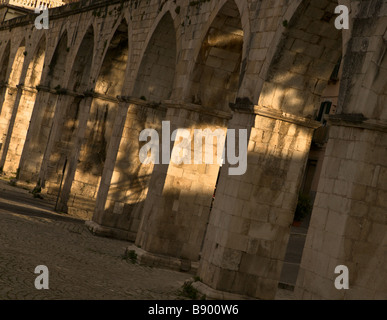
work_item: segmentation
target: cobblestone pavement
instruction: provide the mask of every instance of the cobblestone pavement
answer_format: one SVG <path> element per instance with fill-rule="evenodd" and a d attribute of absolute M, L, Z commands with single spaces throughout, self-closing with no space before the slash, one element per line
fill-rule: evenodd
<path fill-rule="evenodd" d="M 60 299 L 83 300 L 140 300 L 158 300 L 181 299 L 177 294 L 185 281 L 193 278 L 189 274 L 149 267 L 128 262 L 122 258 L 129 243 L 124 241 L 99 237 L 92 235 L 85 226 L 84 221 L 67 215 L 55 213 L 52 209 L 55 204 L 55 199 L 34 199 L 29 191 L 10 186 L 7 182 L 0 180 L 0 300 L 46 300 Z M 38 275 L 33 272 L 38 265 L 46 265 L 49 270 L 49 290 L 37 290 L 34 285 L 35 280 Z M 293 300 L 292 292 L 285 290 L 278 290 L 276 300 Z"/>
<path fill-rule="evenodd" d="M 177 292 L 190 275 L 173 271 L 153 268 L 133 264 L 121 258 L 129 242 L 93 236 L 84 225 L 84 221 L 57 214 L 51 211 L 45 200 L 34 199 L 26 190 L 16 189 L 6 185 L 4 181 L 0 181 L 0 299 L 97 299 L 118 299 L 178 299 Z M 46 265 L 49 270 L 49 290 L 35 290 L 34 282 L 38 274 L 34 274 L 35 267 L 39 265 Z"/>

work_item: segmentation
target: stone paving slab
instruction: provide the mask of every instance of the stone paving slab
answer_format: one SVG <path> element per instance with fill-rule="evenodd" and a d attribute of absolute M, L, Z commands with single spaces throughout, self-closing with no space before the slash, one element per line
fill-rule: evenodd
<path fill-rule="evenodd" d="M 64 214 L 59 214 L 51 210 L 53 203 L 48 199 L 43 200 L 34 198 L 28 191 L 11 186 L 6 182 L 0 180 L 0 300 L 120 300 L 159 300 L 182 299 L 178 293 L 185 281 L 193 279 L 191 274 L 164 269 L 154 268 L 132 263 L 122 257 L 130 242 L 94 236 L 87 228 L 83 220 Z M 46 265 L 49 270 L 49 290 L 37 290 L 34 285 L 35 280 L 38 275 L 33 273 L 37 265 Z M 292 299 L 292 292 L 279 289 L 277 295 L 277 300 Z"/>
<path fill-rule="evenodd" d="M 83 221 L 66 217 L 53 213 L 49 213 L 47 209 L 38 210 L 39 204 L 35 206 L 31 204 L 35 199 L 26 205 L 23 200 L 18 204 L 14 199 L 18 194 L 21 199 L 29 194 L 19 190 L 15 191 L 10 188 L 3 188 L 0 183 L 0 299 L 15 299 L 19 300 L 28 299 L 91 299 L 95 300 L 126 299 L 179 299 L 177 292 L 186 280 L 192 277 L 188 274 L 136 265 L 121 259 L 129 242 L 93 236 L 87 229 Z M 49 290 L 37 290 L 33 284 L 38 275 L 33 273 L 37 265 L 46 265 L 49 270 Z"/>

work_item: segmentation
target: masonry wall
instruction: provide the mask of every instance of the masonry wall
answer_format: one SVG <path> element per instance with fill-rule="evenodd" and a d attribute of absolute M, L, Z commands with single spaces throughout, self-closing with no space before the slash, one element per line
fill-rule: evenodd
<path fill-rule="evenodd" d="M 387 270 L 383 267 L 386 263 L 386 236 L 387 232 L 386 215 L 386 151 L 386 133 L 353 127 L 335 127 L 330 128 L 330 138 L 327 148 L 311 223 L 305 246 L 301 272 L 298 281 L 298 298 L 307 299 L 385 299 L 387 285 L 385 281 Z M 337 290 L 334 285 L 336 276 L 335 267 L 344 264 L 349 270 L 349 282 L 350 290 Z"/>
<path fill-rule="evenodd" d="M 313 120 L 320 105 L 321 94 L 339 57 L 343 54 L 348 63 L 340 93 L 338 114 L 360 114 L 373 121 L 360 128 L 334 127 L 320 185 L 300 281 L 301 296 L 325 298 L 335 294 L 325 288 L 332 279 L 328 270 L 315 271 L 316 259 L 336 263 L 346 254 L 338 249 L 326 254 L 334 240 L 353 246 L 348 262 L 362 264 L 364 269 L 384 272 L 379 263 L 385 247 L 382 236 L 385 225 L 382 214 L 371 217 L 368 209 L 361 213 L 359 202 L 378 213 L 385 211 L 383 178 L 385 163 L 383 144 L 385 123 L 385 25 L 386 1 L 353 1 L 350 6 L 354 35 L 334 29 L 334 9 L 338 1 L 299 0 L 295 1 L 215 0 L 197 3 L 180 0 L 120 1 L 88 0 L 50 10 L 50 30 L 38 30 L 32 26 L 33 17 L 20 17 L 0 25 L 0 133 L 4 175 L 18 174 L 18 178 L 31 186 L 40 185 L 45 193 L 60 194 L 59 209 L 92 221 L 102 234 L 133 240 L 151 255 L 159 254 L 190 262 L 200 261 L 199 273 L 205 284 L 215 289 L 258 298 L 271 299 L 275 294 L 301 179 L 316 124 Z M 221 129 L 248 129 L 248 171 L 240 177 L 231 177 L 222 169 L 212 214 L 209 210 L 220 167 L 177 165 L 143 166 L 135 159 L 139 148 L 138 133 L 145 127 L 159 129 L 163 120 L 171 121 L 173 127 Z M 30 68 L 45 37 L 43 68 L 25 90 Z M 385 293 L 385 285 L 365 286 L 359 272 L 353 279 L 360 292 L 378 298 Z M 352 238 L 358 217 L 366 227 L 376 231 L 356 240 Z M 324 205 L 325 178 L 331 179 L 332 194 Z M 327 215 L 326 222 L 320 221 L 319 209 Z M 362 257 L 363 249 L 374 254 Z M 367 153 L 366 159 L 359 155 L 361 150 Z M 362 178 L 362 187 L 354 186 Z M 347 43 L 350 50 L 344 55 Z M 336 176 L 329 176 L 334 169 Z M 381 19 L 373 21 L 375 15 Z"/>

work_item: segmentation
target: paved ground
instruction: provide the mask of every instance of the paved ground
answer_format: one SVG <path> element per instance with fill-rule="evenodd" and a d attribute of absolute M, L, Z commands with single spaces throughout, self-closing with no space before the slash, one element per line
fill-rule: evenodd
<path fill-rule="evenodd" d="M 87 229 L 83 221 L 66 215 L 55 213 L 50 209 L 54 207 L 55 199 L 34 199 L 29 191 L 9 186 L 7 182 L 0 180 L 0 300 L 49 299 L 93 300 L 128 299 L 160 300 L 179 299 L 178 293 L 185 280 L 193 278 L 188 274 L 167 270 L 142 266 L 128 262 L 122 258 L 129 243 L 124 241 L 93 236 Z M 49 270 L 49 290 L 37 290 L 34 285 L 35 280 L 38 274 L 34 274 L 35 267 L 39 265 L 46 265 Z M 287 290 L 279 290 L 276 299 L 292 299 L 292 292 Z"/>
<path fill-rule="evenodd" d="M 48 206 L 45 200 L 33 199 L 32 195 L 26 191 L 9 187 L 4 181 L 0 181 L 0 299 L 125 299 L 176 299 L 178 291 L 186 279 L 192 278 L 188 274 L 136 265 L 122 259 L 127 242 L 93 236 L 84 225 L 84 221 L 71 218 L 51 212 L 52 203 Z M 49 290 L 39 290 L 35 289 L 34 283 L 37 276 L 34 272 L 37 265 L 46 265 L 49 270 Z"/>

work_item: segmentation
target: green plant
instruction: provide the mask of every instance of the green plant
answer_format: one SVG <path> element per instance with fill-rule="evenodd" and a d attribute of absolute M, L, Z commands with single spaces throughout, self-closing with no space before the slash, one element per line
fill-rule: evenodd
<path fill-rule="evenodd" d="M 304 194 L 300 193 L 298 199 L 297 205 L 294 217 L 294 221 L 302 221 L 307 215 L 311 213 L 312 209 L 312 202 L 309 195 Z"/>
<path fill-rule="evenodd" d="M 122 259 L 128 261 L 128 260 L 133 264 L 135 264 L 137 261 L 137 252 L 136 254 L 135 250 L 127 250 L 127 248 L 124 254 L 123 253 Z"/>
<path fill-rule="evenodd" d="M 192 284 L 194 282 L 190 281 L 188 281 L 184 283 L 180 292 L 179 293 L 180 296 L 188 298 L 192 300 L 204 300 L 206 299 L 206 295 L 201 295 L 200 297 L 200 292 L 195 288 L 194 288 Z"/>

